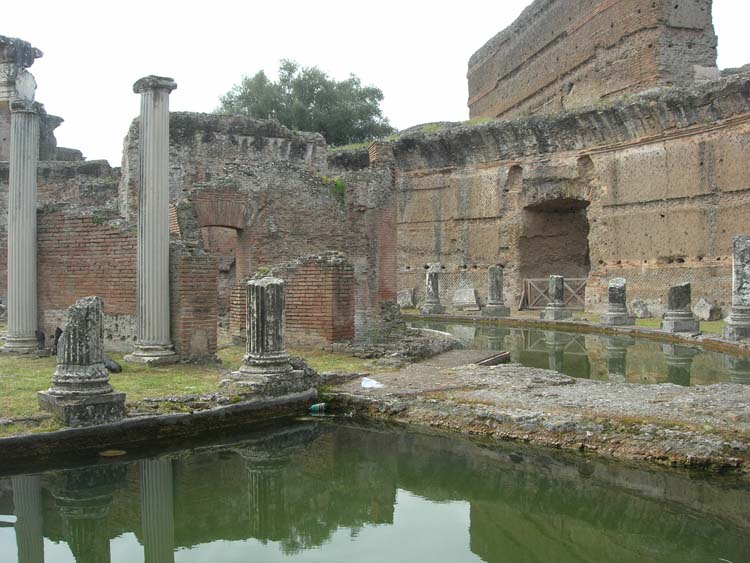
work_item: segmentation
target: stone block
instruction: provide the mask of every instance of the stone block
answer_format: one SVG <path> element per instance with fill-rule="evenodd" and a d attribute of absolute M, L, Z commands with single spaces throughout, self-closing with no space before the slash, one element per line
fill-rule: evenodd
<path fill-rule="evenodd" d="M 117 422 L 126 416 L 125 393 L 113 392 L 104 394 L 79 397 L 54 395 L 49 392 L 38 392 L 38 398 L 39 404 L 42 410 L 53 414 L 59 417 L 65 426 L 72 427 L 83 427 Z"/>
<path fill-rule="evenodd" d="M 540 319 L 543 320 L 554 321 L 567 319 L 572 318 L 572 310 L 556 307 L 552 307 L 548 306 L 540 315 Z"/>
<path fill-rule="evenodd" d="M 477 300 L 476 290 L 472 287 L 466 287 L 464 288 L 460 288 L 456 290 L 453 296 L 452 303 L 453 307 L 458 310 L 469 311 L 479 311 L 480 309 Z"/>
<path fill-rule="evenodd" d="M 693 307 L 693 313 L 699 320 L 708 321 L 717 321 L 722 319 L 722 308 L 716 304 L 709 301 L 702 297 Z"/>
<path fill-rule="evenodd" d="M 504 305 L 493 305 L 489 304 L 482 309 L 482 316 L 499 318 L 502 317 L 509 317 L 511 313 L 510 308 Z"/>
<path fill-rule="evenodd" d="M 685 333 L 696 334 L 700 332 L 700 327 L 699 322 L 696 318 L 674 319 L 665 319 L 661 322 L 661 330 L 671 333 Z"/>
<path fill-rule="evenodd" d="M 406 289 L 399 290 L 397 296 L 397 300 L 399 308 L 412 308 L 416 307 L 416 288 L 404 288 Z"/>
<path fill-rule="evenodd" d="M 631 302 L 630 306 L 633 316 L 636 318 L 650 318 L 653 316 L 646 302 L 640 299 L 636 299 Z"/>
<path fill-rule="evenodd" d="M 445 313 L 445 308 L 439 303 L 425 303 L 420 309 L 420 313 L 423 315 L 432 315 L 441 314 Z"/>

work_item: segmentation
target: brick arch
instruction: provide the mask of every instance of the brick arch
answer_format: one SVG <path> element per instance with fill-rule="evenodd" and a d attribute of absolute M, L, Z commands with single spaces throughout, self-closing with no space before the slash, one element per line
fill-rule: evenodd
<path fill-rule="evenodd" d="M 246 194 L 234 191 L 208 191 L 193 194 L 192 199 L 194 212 L 200 227 L 212 227 L 212 226 L 233 228 L 241 231 L 246 227 L 247 217 L 249 207 Z"/>

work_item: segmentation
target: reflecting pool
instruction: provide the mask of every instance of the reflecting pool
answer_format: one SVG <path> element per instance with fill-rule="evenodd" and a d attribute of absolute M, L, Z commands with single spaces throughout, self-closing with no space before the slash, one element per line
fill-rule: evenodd
<path fill-rule="evenodd" d="M 450 333 L 457 337 L 467 348 L 489 350 L 505 350 L 511 352 L 511 360 L 524 366 L 550 369 L 573 377 L 606 381 L 638 383 L 672 383 L 684 386 L 729 382 L 750 384 L 750 360 L 702 350 L 698 348 L 618 335 L 585 334 L 533 329 L 441 322 L 413 321 L 411 325 Z"/>
<path fill-rule="evenodd" d="M 487 447 L 462 439 L 324 419 L 301 420 L 253 435 L 148 459 L 135 459 L 0 478 L 0 548 L 3 562 L 247 562 L 251 561 L 402 562 L 691 562 L 750 561 L 750 489 L 747 482 L 726 478 L 707 480 L 695 475 L 618 464 L 521 447 Z"/>

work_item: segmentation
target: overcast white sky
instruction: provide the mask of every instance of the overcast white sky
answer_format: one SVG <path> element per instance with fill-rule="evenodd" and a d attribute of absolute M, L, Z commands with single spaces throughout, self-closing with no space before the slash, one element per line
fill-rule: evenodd
<path fill-rule="evenodd" d="M 35 2 L 3 2 L 0 35 L 24 38 L 46 54 L 30 68 L 38 83 L 37 100 L 44 103 L 48 112 L 65 118 L 65 122 L 56 132 L 59 145 L 81 149 L 89 160 L 104 158 L 119 167 L 123 139 L 131 119 L 139 113 L 139 99 L 132 91 L 133 82 L 144 75 L 157 74 L 174 78 L 179 86 L 171 95 L 171 110 L 211 112 L 217 106 L 218 98 L 244 75 L 263 69 L 274 78 L 280 58 L 290 58 L 308 66 L 316 65 L 338 80 L 352 73 L 383 90 L 385 97 L 382 107 L 391 124 L 400 129 L 430 121 L 468 119 L 466 73 L 468 59 L 486 40 L 512 22 L 531 0 L 394 1 L 356 2 L 349 0 L 292 0 L 259 2 L 171 0 L 131 0 L 127 2 L 71 0 L 39 0 Z M 750 62 L 750 50 L 746 35 L 750 4 L 745 0 L 714 0 L 714 24 L 719 37 L 719 67 L 737 67 Z"/>

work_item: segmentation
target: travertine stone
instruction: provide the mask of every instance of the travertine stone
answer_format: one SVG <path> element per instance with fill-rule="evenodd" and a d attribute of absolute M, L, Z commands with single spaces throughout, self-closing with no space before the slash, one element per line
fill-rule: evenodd
<path fill-rule="evenodd" d="M 44 523 L 41 484 L 39 475 L 24 475 L 12 477 L 13 495 L 13 502 L 15 510 L 16 522 L 14 526 L 17 546 L 18 563 L 44 563 L 44 538 L 43 531 Z"/>
<path fill-rule="evenodd" d="M 109 375 L 104 363 L 104 355 L 102 341 L 103 300 L 98 297 L 87 297 L 80 300 L 67 311 L 65 325 L 57 346 L 57 367 L 49 390 L 38 394 L 40 407 L 59 416 L 66 426 L 79 427 L 115 422 L 125 417 L 125 394 L 114 392 L 109 382 Z"/>
<path fill-rule="evenodd" d="M 421 314 L 426 315 L 443 314 L 445 310 L 440 301 L 439 279 L 441 268 L 441 264 L 431 264 L 426 272 L 425 285 L 425 300 L 420 310 Z"/>
<path fill-rule="evenodd" d="M 16 100 L 11 103 L 11 132 L 8 218 L 8 333 L 3 350 L 16 353 L 29 353 L 38 349 L 38 343 L 35 333 L 37 329 L 37 227 L 36 223 L 37 171 L 39 136 L 39 105 L 28 101 Z"/>
<path fill-rule="evenodd" d="M 549 293 L 550 301 L 545 309 L 539 317 L 543 320 L 562 320 L 572 317 L 572 312 L 564 307 L 564 276 L 551 275 L 549 278 Z"/>
<path fill-rule="evenodd" d="M 399 308 L 414 308 L 416 305 L 416 289 L 412 287 L 399 290 L 397 296 L 397 300 Z"/>
<path fill-rule="evenodd" d="M 145 563 L 174 563 L 174 517 L 173 476 L 172 459 L 143 459 L 139 462 L 140 474 L 141 506 L 141 517 Z"/>
<path fill-rule="evenodd" d="M 635 319 L 629 315 L 627 310 L 626 287 L 626 280 L 623 278 L 616 278 L 609 281 L 608 294 L 608 309 L 601 319 L 601 324 L 610 326 L 627 325 L 635 325 Z"/>
<path fill-rule="evenodd" d="M 722 307 L 702 297 L 692 308 L 694 315 L 701 321 L 717 321 L 722 319 Z"/>
<path fill-rule="evenodd" d="M 734 236 L 733 243 L 733 274 L 732 297 L 732 312 L 726 321 L 724 331 L 724 337 L 730 340 L 738 340 L 750 338 L 750 235 Z"/>
<path fill-rule="evenodd" d="M 285 348 L 284 328 L 285 324 L 285 281 L 271 276 L 247 282 L 246 327 L 246 351 L 242 365 L 238 371 L 231 373 L 228 379 L 221 382 L 224 387 L 232 387 L 242 393 L 269 395 L 284 395 L 310 389 L 310 383 L 303 370 L 294 370 Z"/>
<path fill-rule="evenodd" d="M 661 325 L 662 330 L 672 333 L 678 333 L 682 332 L 691 333 L 697 333 L 700 331 L 699 322 L 694 316 L 691 309 L 691 283 L 685 283 L 671 287 L 668 294 L 668 308 L 664 315 Z"/>
<path fill-rule="evenodd" d="M 138 329 L 135 351 L 126 357 L 127 361 L 152 364 L 162 364 L 177 361 L 171 340 L 170 329 L 169 266 L 169 93 L 177 87 L 171 78 L 148 76 L 137 81 L 133 87 L 135 93 L 141 94 L 140 133 L 140 158 L 137 275 Z"/>
<path fill-rule="evenodd" d="M 510 316 L 510 309 L 504 303 L 503 295 L 504 275 L 504 269 L 500 266 L 492 266 L 488 268 L 488 299 L 487 304 L 482 310 L 482 315 L 489 317 L 506 317 Z"/>

